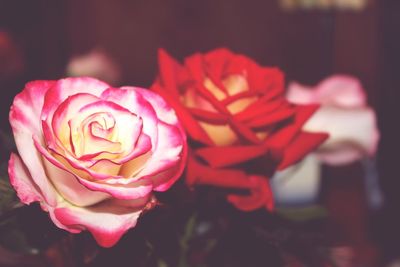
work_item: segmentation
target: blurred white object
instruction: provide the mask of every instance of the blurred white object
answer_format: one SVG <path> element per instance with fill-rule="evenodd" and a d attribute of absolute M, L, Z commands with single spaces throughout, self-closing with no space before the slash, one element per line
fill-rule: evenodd
<path fill-rule="evenodd" d="M 274 199 L 276 206 L 297 205 L 305 205 L 314 203 L 317 199 L 320 185 L 320 164 L 316 156 L 311 154 L 295 165 L 276 173 L 274 177 L 270 181 L 271 186 L 274 194 Z"/>
<path fill-rule="evenodd" d="M 355 78 L 349 76 L 339 75 L 335 75 L 326 79 L 314 87 L 303 86 L 297 83 L 293 83 L 289 84 L 287 95 L 289 101 L 299 104 L 309 104 L 314 103 L 321 104 L 321 108 L 310 118 L 304 126 L 304 130 L 312 132 L 328 132 L 330 136 L 325 143 L 322 144 L 316 152 L 321 160 L 325 163 L 332 165 L 341 165 L 350 163 L 360 159 L 366 156 L 373 156 L 376 152 L 379 139 L 379 132 L 377 128 L 376 116 L 374 110 L 367 106 L 366 96 L 360 82 Z"/>
<path fill-rule="evenodd" d="M 316 153 L 323 162 L 332 165 L 342 165 L 350 163 L 360 159 L 366 156 L 374 156 L 376 149 L 379 135 L 376 129 L 375 113 L 372 109 L 368 108 L 343 109 L 331 106 L 322 106 L 303 127 L 304 130 L 311 132 L 328 132 L 330 136 L 317 150 Z"/>
<path fill-rule="evenodd" d="M 116 85 L 120 82 L 121 76 L 121 72 L 119 67 L 109 55 L 101 49 L 97 48 L 86 54 L 77 56 L 72 58 L 68 63 L 66 71 L 68 76 L 88 76 L 96 78 L 107 82 L 112 85 Z"/>
<path fill-rule="evenodd" d="M 278 206 L 287 206 L 312 204 L 318 197 L 320 181 L 320 166 L 321 162 L 331 165 L 343 165 L 351 163 L 357 160 L 372 158 L 376 152 L 379 137 L 379 133 L 376 123 L 376 116 L 374 110 L 367 106 L 366 95 L 359 80 L 351 76 L 335 75 L 324 80 L 314 87 L 303 86 L 297 83 L 289 84 L 287 95 L 288 101 L 299 104 L 310 104 L 315 103 L 321 105 L 320 109 L 309 119 L 303 127 L 304 130 L 312 132 L 328 132 L 330 136 L 315 152 L 296 165 L 276 174 L 271 180 L 275 200 Z M 371 205 L 378 206 L 383 203 L 377 182 L 377 174 L 371 170 L 366 168 L 366 183 L 368 194 L 371 198 Z M 368 168 L 374 165 L 367 164 Z"/>

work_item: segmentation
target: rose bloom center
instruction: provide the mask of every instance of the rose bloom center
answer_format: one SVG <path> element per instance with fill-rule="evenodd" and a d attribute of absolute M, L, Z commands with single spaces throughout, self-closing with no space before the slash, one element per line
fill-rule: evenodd
<path fill-rule="evenodd" d="M 212 94 L 218 101 L 222 101 L 229 97 L 248 91 L 249 87 L 245 74 L 242 75 L 238 74 L 233 74 L 227 76 L 221 80 L 221 85 L 217 86 L 210 78 L 206 77 L 203 82 L 203 87 Z M 219 125 L 213 124 L 208 122 L 200 121 L 199 123 L 214 143 L 218 146 L 227 146 L 235 144 L 238 140 L 237 134 L 235 132 L 228 123 Z M 195 88 L 187 88 L 181 100 L 185 107 L 202 109 L 211 112 L 218 112 L 208 100 L 199 94 Z M 232 116 L 243 111 L 253 103 L 257 101 L 258 97 L 252 96 L 240 98 L 226 105 L 226 108 Z M 262 141 L 267 135 L 267 131 L 260 131 L 255 134 Z"/>

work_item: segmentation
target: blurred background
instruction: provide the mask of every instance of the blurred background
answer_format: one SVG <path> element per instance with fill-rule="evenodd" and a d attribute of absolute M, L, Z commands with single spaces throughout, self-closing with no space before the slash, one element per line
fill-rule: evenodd
<path fill-rule="evenodd" d="M 400 133 L 397 118 L 400 114 L 400 75 L 398 66 L 400 61 L 400 0 L 337 1 L 305 1 L 273 0 L 267 1 L 211 0 L 195 1 L 173 0 L 136 1 L 118 0 L 68 0 L 47 1 L 43 0 L 0 0 L 0 89 L 1 95 L 0 116 L 1 138 L 6 139 L 10 129 L 8 121 L 8 111 L 14 97 L 28 81 L 40 79 L 58 79 L 74 72 L 68 64 L 72 58 L 100 51 L 105 54 L 115 67 L 110 72 L 109 82 L 116 86 L 123 85 L 150 86 L 157 74 L 157 48 L 163 48 L 179 60 L 197 51 L 204 52 L 220 47 L 226 47 L 237 53 L 242 53 L 254 59 L 261 65 L 280 67 L 286 74 L 286 80 L 313 86 L 328 76 L 336 73 L 353 75 L 360 80 L 368 95 L 368 103 L 376 110 L 381 137 L 376 159 L 372 159 L 374 168 L 379 178 L 379 188 L 383 195 L 383 202 L 375 208 L 369 205 L 365 181 L 365 167 L 359 162 L 335 168 L 324 166 L 320 201 L 330 214 L 342 236 L 338 243 L 355 245 L 362 266 L 400 266 L 393 263 L 400 258 L 400 203 L 399 162 L 398 158 Z M 1 162 L 6 162 L 10 156 L 4 140 L 0 153 Z"/>

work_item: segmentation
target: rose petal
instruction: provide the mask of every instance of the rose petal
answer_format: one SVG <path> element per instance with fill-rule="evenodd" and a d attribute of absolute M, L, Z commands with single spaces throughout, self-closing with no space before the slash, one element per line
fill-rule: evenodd
<path fill-rule="evenodd" d="M 231 53 L 231 56 L 228 55 L 225 59 L 226 60 L 225 65 L 223 76 L 234 75 L 246 75 L 247 77 L 248 73 L 247 70 L 250 65 L 257 65 L 254 61 L 244 55 L 236 54 Z M 212 62 L 209 62 L 209 65 L 212 65 Z M 207 55 L 204 56 L 207 57 Z"/>
<path fill-rule="evenodd" d="M 57 159 L 46 150 L 41 145 L 34 137 L 35 145 L 38 150 L 48 161 L 57 167 L 65 170 L 69 172 L 74 175 L 79 182 L 86 187 L 91 190 L 96 191 L 107 193 L 111 195 L 116 198 L 123 199 L 135 199 L 146 196 L 151 192 L 153 187 L 151 181 L 147 180 L 132 181 L 132 182 L 128 184 L 123 186 L 115 185 L 111 183 L 107 183 L 106 178 L 115 178 L 117 177 L 102 176 L 99 174 L 83 168 L 81 169 L 73 169 L 80 166 L 68 166 L 69 161 L 59 161 L 64 158 L 58 157 Z M 94 179 L 95 181 L 86 180 L 88 177 Z M 102 182 L 100 182 L 101 179 L 105 180 Z"/>
<path fill-rule="evenodd" d="M 107 159 L 118 159 L 124 152 L 121 142 L 109 140 L 107 138 L 100 137 L 94 133 L 94 124 L 97 124 L 97 121 L 93 121 L 87 123 L 85 122 L 79 134 L 82 135 L 77 143 L 78 149 L 74 149 L 75 153 L 79 160 L 84 160 Z M 116 139 L 118 138 L 116 133 L 113 133 L 114 137 L 111 139 Z M 131 138 L 134 139 L 135 135 Z"/>
<path fill-rule="evenodd" d="M 248 76 L 248 80 L 249 86 L 251 90 L 256 90 L 263 93 L 271 96 L 276 95 L 281 95 L 284 93 L 285 83 L 284 74 L 279 68 L 269 67 L 261 67 L 254 63 L 255 64 L 249 64 L 248 71 L 247 70 Z"/>
<path fill-rule="evenodd" d="M 219 101 L 221 101 L 227 97 L 228 95 L 227 89 L 225 87 L 220 80 L 215 80 L 213 81 L 208 77 L 203 80 L 202 85 L 205 88 Z"/>
<path fill-rule="evenodd" d="M 104 160 L 96 162 L 94 166 L 89 168 L 96 170 L 92 168 L 99 164 L 107 164 L 107 161 L 111 164 L 118 166 L 118 171 L 115 175 L 119 174 L 117 178 L 111 177 L 106 179 L 106 182 L 110 184 L 128 184 L 131 182 L 140 179 L 135 176 L 140 170 L 144 168 L 148 159 L 152 156 L 152 151 L 151 153 L 152 146 L 150 138 L 147 135 L 143 134 L 138 138 L 138 142 L 135 144 L 135 148 L 128 155 L 123 158 L 118 160 Z M 127 178 L 122 180 L 121 177 Z M 114 165 L 110 165 L 111 168 Z"/>
<path fill-rule="evenodd" d="M 202 122 L 200 121 L 199 123 L 204 130 L 212 141 L 214 145 L 215 146 L 219 146 L 223 147 L 231 145 L 238 141 L 238 136 L 237 134 L 228 123 L 222 125 L 218 124 L 218 125 L 211 123 Z"/>
<path fill-rule="evenodd" d="M 324 107 L 314 114 L 308 122 L 304 125 L 304 129 L 311 132 L 326 131 L 331 136 L 317 151 L 321 159 L 329 164 L 336 165 L 345 164 L 359 159 L 366 155 L 373 156 L 376 151 L 379 138 L 379 132 L 376 125 L 376 119 L 374 111 L 370 108 L 344 109 L 332 107 Z"/>
<path fill-rule="evenodd" d="M 251 120 L 246 124 L 253 128 L 260 128 L 269 126 L 273 126 L 273 125 L 288 119 L 294 116 L 295 112 L 291 109 L 283 109 L 275 112 L 271 114 L 260 116 L 257 118 Z"/>
<path fill-rule="evenodd" d="M 151 90 L 157 93 L 163 97 L 171 106 L 176 112 L 182 124 L 184 129 L 186 129 L 187 133 L 195 140 L 204 144 L 213 144 L 213 143 L 204 130 L 185 107 L 179 102 L 179 98 L 174 99 L 171 95 L 169 95 L 163 90 L 159 84 L 156 83 L 152 85 Z"/>
<path fill-rule="evenodd" d="M 255 101 L 258 101 L 259 95 L 260 93 L 256 91 L 244 91 L 242 92 L 241 92 L 231 96 L 229 96 L 221 101 L 223 105 L 227 106 L 243 98 L 254 98 L 258 99 Z M 253 102 L 251 105 L 256 102 Z"/>
<path fill-rule="evenodd" d="M 300 132 L 285 150 L 284 153 L 283 158 L 278 167 L 278 170 L 281 170 L 297 162 L 307 154 L 315 149 L 326 140 L 329 138 L 329 134 L 322 133 L 318 133 Z"/>
<path fill-rule="evenodd" d="M 115 140 L 121 144 L 121 148 L 128 148 L 127 152 L 130 152 L 137 140 L 141 132 L 142 128 L 142 119 L 137 116 L 137 115 L 122 107 L 121 106 L 109 101 L 100 101 L 91 103 L 81 108 L 79 112 L 83 118 L 87 118 L 84 114 L 96 114 L 102 112 L 111 114 L 111 116 L 115 118 L 116 125 L 115 126 L 116 135 Z M 89 151 L 84 151 L 84 154 L 96 153 L 96 151 L 102 151 L 106 149 L 100 147 L 96 148 L 97 141 L 93 141 L 92 143 L 89 143 L 94 150 L 94 151 L 88 147 Z M 90 139 L 86 140 L 90 142 Z"/>
<path fill-rule="evenodd" d="M 159 121 L 158 126 L 158 132 L 159 132 L 157 144 L 150 159 L 147 162 L 143 170 L 137 175 L 141 177 L 150 176 L 163 172 L 172 167 L 179 166 L 171 177 L 169 177 L 169 181 L 165 181 L 165 179 L 158 179 L 154 189 L 157 191 L 166 190 L 164 183 L 166 182 L 169 184 L 179 178 L 185 164 L 186 148 L 185 144 L 186 140 L 185 137 L 182 133 L 181 129 L 175 126 Z"/>
<path fill-rule="evenodd" d="M 43 161 L 46 168 L 46 173 L 47 173 L 60 194 L 68 201 L 73 204 L 79 206 L 88 206 L 97 203 L 110 197 L 110 195 L 105 193 L 92 191 L 87 188 L 80 183 L 79 182 L 76 177 L 69 172 L 64 168 L 59 168 L 62 166 L 56 166 L 44 158 Z"/>
<path fill-rule="evenodd" d="M 271 148 L 275 150 L 282 149 L 288 145 L 291 141 L 299 132 L 305 123 L 319 107 L 319 105 L 309 105 L 303 106 L 299 105 L 294 107 L 295 113 L 294 119 L 292 123 L 283 127 L 277 131 L 272 134 L 266 141 L 266 145 Z"/>
<path fill-rule="evenodd" d="M 179 76 L 184 76 L 188 75 L 185 69 L 177 62 L 164 50 L 160 49 L 158 54 L 160 73 L 160 78 L 152 85 L 151 90 L 156 92 L 164 98 L 179 115 L 181 122 L 185 125 L 191 125 L 191 127 L 185 127 L 195 140 L 208 144 L 212 143 L 202 128 L 198 124 L 181 104 L 179 100 L 178 83 L 180 81 Z"/>
<path fill-rule="evenodd" d="M 67 227 L 69 231 L 74 231 L 74 232 L 86 229 L 90 231 L 98 243 L 100 245 L 104 247 L 110 247 L 117 243 L 118 241 L 126 231 L 135 226 L 142 211 L 141 209 L 120 207 L 114 205 L 106 201 L 89 208 L 84 208 L 73 206 L 60 207 L 54 210 L 54 215 L 61 223 Z"/>
<path fill-rule="evenodd" d="M 80 93 L 80 94 L 85 93 L 93 95 L 99 97 L 104 90 L 110 87 L 109 85 L 96 79 L 88 77 L 80 77 L 78 78 L 68 78 L 59 80 L 50 88 L 46 94 L 44 103 L 41 115 L 42 120 L 49 119 L 50 122 L 54 113 L 57 108 L 70 96 Z"/>
<path fill-rule="evenodd" d="M 47 203 L 52 206 L 56 205 L 57 200 L 57 195 L 53 187 L 49 181 L 43 167 L 40 154 L 36 150 L 32 138 L 33 135 L 41 136 L 40 123 L 40 116 L 39 112 L 43 105 L 44 96 L 47 91 L 54 83 L 50 81 L 36 81 L 27 84 L 24 90 L 16 96 L 10 111 L 9 117 L 14 136 L 15 142 L 21 158 L 28 170 L 33 181 L 43 193 L 43 197 L 46 202 Z"/>
<path fill-rule="evenodd" d="M 239 136 L 243 139 L 254 144 L 259 144 L 263 141 L 257 137 L 256 133 L 251 130 L 250 125 L 242 123 L 234 119 L 230 119 L 230 124 L 232 128 L 236 133 Z"/>
<path fill-rule="evenodd" d="M 358 107 L 365 106 L 367 103 L 366 95 L 362 86 L 361 82 L 356 78 L 351 76 L 341 75 L 335 75 L 326 79 L 319 83 L 317 93 L 318 102 L 324 105 L 332 105 L 340 107 Z"/>
<path fill-rule="evenodd" d="M 318 103 L 314 92 L 311 87 L 304 86 L 300 84 L 295 82 L 291 82 L 288 87 L 287 95 L 286 96 L 288 100 L 289 101 L 296 104 L 300 104 L 304 105 L 312 103 Z"/>
<path fill-rule="evenodd" d="M 251 159 L 255 158 L 267 152 L 267 148 L 259 145 L 255 146 L 237 146 L 215 147 L 206 147 L 195 150 L 196 155 L 200 156 L 203 159 L 212 167 L 217 168 L 224 167 L 244 162 Z"/>
<path fill-rule="evenodd" d="M 286 100 L 284 99 L 279 99 L 275 100 L 269 101 L 267 105 L 263 104 L 258 106 L 252 105 L 252 109 L 247 109 L 241 112 L 237 113 L 234 117 L 239 120 L 242 121 L 248 121 L 257 118 L 261 118 L 266 117 L 273 112 L 279 110 L 291 109 Z"/>
<path fill-rule="evenodd" d="M 58 221 L 55 217 L 53 213 L 54 207 L 49 205 L 46 201 L 39 189 L 33 181 L 22 162 L 20 158 L 15 154 L 11 153 L 8 169 L 10 178 L 10 182 L 16 191 L 19 198 L 25 204 L 29 204 L 36 201 L 39 201 L 42 209 L 45 211 L 49 212 L 50 217 L 57 227 L 64 229 L 68 229 Z M 64 200 L 59 196 L 57 196 L 57 206 Z"/>
<path fill-rule="evenodd" d="M 209 123 L 214 124 L 220 125 L 221 124 L 226 124 L 228 120 L 228 116 L 218 113 L 206 111 L 201 109 L 195 108 L 188 108 L 188 109 L 193 116 L 198 120 Z"/>
<path fill-rule="evenodd" d="M 217 81 L 222 77 L 227 74 L 238 74 L 236 73 L 227 73 L 228 70 L 226 69 L 227 65 L 226 63 L 230 61 L 234 56 L 232 52 L 225 48 L 219 48 L 214 50 L 213 50 L 204 55 L 204 58 L 207 63 L 207 67 L 206 71 L 208 76 L 215 81 Z M 240 73 L 241 75 L 241 69 L 240 71 L 239 75 Z"/>
<path fill-rule="evenodd" d="M 137 177 L 137 173 L 139 173 L 144 167 L 151 156 L 151 151 L 149 151 L 145 153 L 134 157 L 129 161 L 123 164 L 120 170 L 119 175 L 124 177 L 127 178 L 133 178 L 133 180 L 138 179 Z M 115 183 L 128 182 L 129 182 L 129 179 L 125 179 L 121 180 L 122 179 L 116 179 Z M 111 182 L 109 178 L 108 183 L 110 183 Z"/>
<path fill-rule="evenodd" d="M 193 79 L 194 80 L 199 82 L 203 85 L 203 81 L 206 77 L 205 69 L 203 67 L 205 63 L 201 54 L 200 53 L 196 53 L 184 59 L 184 67 L 188 72 L 189 73 L 188 77 L 192 77 Z"/>
<path fill-rule="evenodd" d="M 157 141 L 158 136 L 157 126 L 158 120 L 156 112 L 151 104 L 140 94 L 139 90 L 135 87 L 123 87 L 118 89 L 112 88 L 105 90 L 101 96 L 101 98 L 109 102 L 115 103 L 128 110 L 133 114 L 134 114 L 141 118 L 144 123 L 142 131 L 151 138 L 153 146 L 155 146 Z"/>
<path fill-rule="evenodd" d="M 71 129 L 70 121 L 77 116 L 78 110 L 84 105 L 95 102 L 100 99 L 90 94 L 84 94 L 80 93 L 69 97 L 55 109 L 54 114 L 46 119 L 42 121 L 42 126 L 45 137 L 46 143 L 53 149 L 61 151 L 67 150 L 68 151 L 73 151 L 78 145 L 73 143 L 76 138 L 73 138 L 74 133 Z"/>
<path fill-rule="evenodd" d="M 24 204 L 29 204 L 36 201 L 42 201 L 43 199 L 42 194 L 37 186 L 32 180 L 26 168 L 19 157 L 15 154 L 11 153 L 9 162 L 8 167 L 8 173 L 10 178 L 10 182 L 16 191 L 19 198 Z"/>
<path fill-rule="evenodd" d="M 251 185 L 248 180 L 245 172 L 237 169 L 215 169 L 200 163 L 191 155 L 188 160 L 186 175 L 186 182 L 189 186 L 198 185 L 209 185 L 227 188 L 240 189 L 247 189 L 251 187 Z"/>
<path fill-rule="evenodd" d="M 155 111 L 158 119 L 168 124 L 180 126 L 180 125 L 175 112 L 172 107 L 167 104 L 167 103 L 162 97 L 155 93 L 147 89 L 135 87 L 131 90 L 135 90 L 151 104 Z M 125 87 L 123 88 L 130 91 L 129 87 Z"/>
<path fill-rule="evenodd" d="M 243 211 L 252 211 L 264 207 L 271 212 L 274 208 L 274 204 L 272 192 L 266 177 L 253 175 L 248 177 L 249 183 L 253 185 L 250 190 L 250 195 L 241 195 L 231 194 L 227 196 L 227 200 L 237 208 Z"/>
<path fill-rule="evenodd" d="M 159 72 L 160 78 L 160 82 L 164 84 L 166 88 L 168 88 L 169 93 L 177 99 L 179 98 L 178 87 L 178 77 L 177 73 L 178 74 L 183 71 L 183 70 L 180 64 L 173 59 L 164 49 L 159 49 L 158 52 Z"/>
<path fill-rule="evenodd" d="M 150 194 L 153 189 L 153 186 L 151 181 L 147 179 L 140 180 L 121 186 L 109 183 L 105 182 L 101 183 L 94 182 L 83 179 L 78 179 L 82 184 L 92 190 L 98 191 L 110 194 L 115 198 L 128 200 L 140 198 Z"/>
<path fill-rule="evenodd" d="M 320 82 L 315 88 L 309 87 L 296 83 L 291 83 L 288 87 L 287 98 L 292 102 L 302 104 L 319 103 L 323 105 L 331 105 L 339 107 L 360 107 L 366 105 L 366 95 L 359 80 L 354 77 L 345 75 L 333 75 Z"/>
<path fill-rule="evenodd" d="M 94 171 L 89 168 L 91 166 L 85 166 L 86 161 L 85 163 L 75 158 L 68 155 L 64 155 L 59 153 L 59 152 L 49 148 L 49 151 L 42 145 L 37 136 L 33 136 L 34 145 L 37 150 L 43 156 L 53 164 L 63 169 L 64 168 L 73 174 L 81 178 L 99 180 L 110 178 L 110 174 L 104 173 L 99 173 Z M 115 175 L 113 178 L 117 178 Z M 118 178 L 123 178 L 122 176 Z"/>

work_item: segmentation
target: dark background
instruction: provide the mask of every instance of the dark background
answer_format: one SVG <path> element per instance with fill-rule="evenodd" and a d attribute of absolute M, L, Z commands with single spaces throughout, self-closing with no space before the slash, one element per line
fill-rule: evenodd
<path fill-rule="evenodd" d="M 64 76 L 66 63 L 71 56 L 87 52 L 96 47 L 101 47 L 111 55 L 121 67 L 123 72 L 122 84 L 146 87 L 150 86 L 157 72 L 157 49 L 163 47 L 179 60 L 197 51 L 206 51 L 223 46 L 253 58 L 262 65 L 277 66 L 284 70 L 288 81 L 294 80 L 311 85 L 334 73 L 352 74 L 359 78 L 367 91 L 370 105 L 376 108 L 381 137 L 377 159 L 381 185 L 385 199 L 383 208 L 373 213 L 366 211 L 361 179 L 351 176 L 344 184 L 352 189 L 350 196 L 343 195 L 336 201 L 345 206 L 350 201 L 358 200 L 361 211 L 357 219 L 363 226 L 359 227 L 383 253 L 385 259 L 392 259 L 400 256 L 400 210 L 399 155 L 399 138 L 400 92 L 400 52 L 400 0 L 372 0 L 365 10 L 359 12 L 331 10 L 299 10 L 288 12 L 281 9 L 276 0 L 266 1 L 214 0 L 192 1 L 176 0 L 172 1 L 160 0 L 151 1 L 95 0 L 46 1 L 42 0 L 0 0 L 0 28 L 9 32 L 22 52 L 25 60 L 25 71 L 14 77 L 0 77 L 1 102 L 0 109 L 0 126 L 3 131 L 10 131 L 8 123 L 8 110 L 15 94 L 21 90 L 27 81 L 39 79 L 56 79 Z M 7 161 L 8 155 L 1 153 L 1 161 Z M 332 187 L 343 182 L 331 182 Z M 361 243 L 365 239 L 356 236 Z"/>

